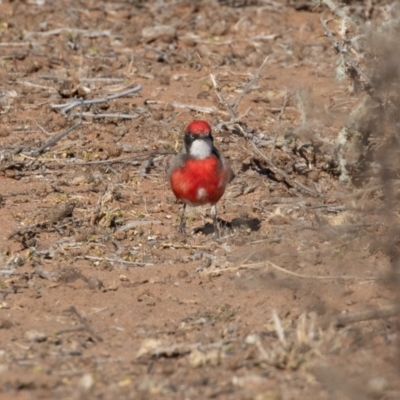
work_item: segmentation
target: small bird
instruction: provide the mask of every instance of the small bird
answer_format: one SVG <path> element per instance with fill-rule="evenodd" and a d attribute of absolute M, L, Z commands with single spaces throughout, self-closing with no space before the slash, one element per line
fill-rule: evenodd
<path fill-rule="evenodd" d="M 168 173 L 170 185 L 175 197 L 183 202 L 183 207 L 180 220 L 179 232 L 184 234 L 186 225 L 185 220 L 185 213 L 186 205 L 197 206 L 207 204 L 211 204 L 211 215 L 213 219 L 214 233 L 214 237 L 216 240 L 219 236 L 217 220 L 217 213 L 216 204 L 220 199 L 224 193 L 227 185 L 233 178 L 233 173 L 225 158 L 219 152 L 214 146 L 211 128 L 208 122 L 201 120 L 195 120 L 188 125 L 184 133 L 183 144 L 183 148 L 174 159 Z"/>

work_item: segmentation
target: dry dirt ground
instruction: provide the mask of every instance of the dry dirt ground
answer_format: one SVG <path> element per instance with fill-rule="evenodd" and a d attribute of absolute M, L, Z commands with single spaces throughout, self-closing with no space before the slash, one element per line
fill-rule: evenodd
<path fill-rule="evenodd" d="M 390 283 L 390 260 L 382 246 L 387 238 L 381 215 L 375 212 L 380 200 L 357 186 L 340 183 L 335 158 L 338 134 L 358 97 L 349 90 L 349 82 L 335 80 L 335 54 L 319 19 L 333 17 L 326 8 L 279 1 L 240 2 L 218 1 L 6 1 L 0 1 L 0 274 L 0 399 L 174 398 L 179 399 L 400 399 L 398 328 L 391 306 L 397 291 Z M 183 127 L 193 119 L 207 119 L 213 127 L 216 144 L 229 160 L 236 176 L 219 204 L 222 238 L 213 242 L 209 207 L 188 209 L 188 236 L 177 234 L 179 208 L 165 180 L 168 164 L 180 145 Z M 120 94 L 139 85 L 142 89 L 110 100 L 65 110 L 52 106 L 78 99 L 92 100 Z M 82 112 L 82 123 L 56 143 L 40 152 L 34 151 L 78 122 Z"/>

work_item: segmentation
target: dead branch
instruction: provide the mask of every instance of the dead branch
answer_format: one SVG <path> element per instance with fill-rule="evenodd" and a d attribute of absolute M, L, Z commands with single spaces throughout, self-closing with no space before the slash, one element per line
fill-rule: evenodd
<path fill-rule="evenodd" d="M 167 357 L 165 358 L 172 357 L 182 356 L 190 353 L 195 350 L 204 351 L 212 349 L 221 349 L 226 346 L 232 342 L 232 340 L 228 340 L 223 342 L 216 342 L 212 343 L 204 344 L 200 342 L 194 343 L 176 343 L 169 345 L 163 345 L 164 343 L 160 340 L 153 339 L 149 338 L 151 339 L 144 340 L 136 356 L 137 360 L 144 357 L 152 357 L 154 358 Z"/>
<path fill-rule="evenodd" d="M 135 119 L 139 117 L 140 115 L 136 113 L 132 114 L 112 113 L 98 113 L 100 114 L 85 112 L 81 114 L 83 117 L 100 118 L 109 118 L 128 119 Z M 72 116 L 76 116 L 78 114 L 72 114 Z"/>
<path fill-rule="evenodd" d="M 313 275 L 301 274 L 288 270 L 277 265 L 268 260 L 263 261 L 254 263 L 246 263 L 251 258 L 252 254 L 250 254 L 239 264 L 231 267 L 215 270 L 210 270 L 206 272 L 206 275 L 212 275 L 218 272 L 235 272 L 241 270 L 250 270 L 263 268 L 269 266 L 282 273 L 293 276 L 297 278 L 305 279 L 328 280 L 374 280 L 377 278 L 362 278 L 354 276 L 346 275 L 328 276 L 330 275 Z"/>
<path fill-rule="evenodd" d="M 136 221 L 131 221 L 117 229 L 117 232 L 122 232 L 127 231 L 134 228 L 141 226 L 150 225 L 157 225 L 162 224 L 162 221 L 158 220 L 138 220 Z"/>
<path fill-rule="evenodd" d="M 166 248 L 179 249 L 183 248 L 184 249 L 199 249 L 206 250 L 209 248 L 208 246 L 196 245 L 183 244 L 175 243 L 162 243 L 161 246 L 161 248 L 165 249 Z"/>
<path fill-rule="evenodd" d="M 29 42 L 2 42 L 1 44 L 0 42 L 0 47 L 16 47 L 29 46 L 32 44 Z"/>
<path fill-rule="evenodd" d="M 223 95 L 220 87 L 216 78 L 214 74 L 210 73 L 210 78 L 220 103 L 225 106 L 231 116 L 231 120 L 226 122 L 222 122 L 216 126 L 216 130 L 220 130 L 223 126 L 227 126 L 231 124 L 236 124 L 245 137 L 248 137 L 248 132 L 238 123 L 250 112 L 250 108 L 246 110 L 245 114 L 239 115 L 237 113 L 237 109 L 244 97 L 250 90 L 253 85 L 257 82 L 260 77 L 261 72 L 264 67 L 268 61 L 269 56 L 267 56 L 262 63 L 252 78 L 246 85 L 233 106 L 229 105 L 229 104 Z"/>
<path fill-rule="evenodd" d="M 216 92 L 218 98 L 221 104 L 225 106 L 231 116 L 232 119 L 237 119 L 238 117 L 237 113 L 236 112 L 229 104 L 223 95 L 220 87 L 214 75 L 215 74 L 210 73 L 210 78 Z"/>
<path fill-rule="evenodd" d="M 53 145 L 62 139 L 75 129 L 82 125 L 82 117 L 84 116 L 83 109 L 83 105 L 99 104 L 111 100 L 122 97 L 128 94 L 134 93 L 142 89 L 141 85 L 138 86 L 117 94 L 113 95 L 106 96 L 105 98 L 86 100 L 76 100 L 72 102 L 64 104 L 52 104 L 51 107 L 57 109 L 61 109 L 61 112 L 64 114 L 80 104 L 81 108 L 79 115 L 80 119 L 78 123 L 77 123 L 49 141 L 39 148 L 26 153 L 24 154 L 30 156 L 42 153 L 44 150 Z M 139 116 L 136 114 L 130 115 L 128 116 L 124 114 L 90 114 L 90 116 L 95 117 L 112 117 L 119 118 L 123 116 L 125 118 L 136 118 Z"/>
<path fill-rule="evenodd" d="M 337 40 L 333 32 L 328 28 L 327 21 L 321 18 L 320 19 L 325 31 L 325 35 L 333 42 L 333 46 L 336 51 L 340 54 L 342 54 L 346 61 L 357 73 L 368 85 L 370 87 L 372 87 L 372 82 L 370 78 L 365 74 L 351 57 L 348 52 L 346 48 Z"/>
<path fill-rule="evenodd" d="M 138 156 L 131 156 L 101 160 L 85 161 L 80 159 L 74 158 L 65 159 L 49 158 L 34 158 L 22 153 L 20 155 L 30 160 L 35 160 L 44 163 L 56 163 L 63 166 L 70 166 L 83 165 L 81 166 L 90 165 L 98 165 L 105 164 L 122 163 L 137 162 L 146 160 L 149 156 L 168 155 L 175 155 L 175 152 L 154 152 L 150 154 L 146 154 L 140 157 Z M 0 171 L 11 167 L 8 165 L 7 168 L 1 167 Z M 141 152 L 141 150 L 137 150 L 136 152 Z"/>
<path fill-rule="evenodd" d="M 81 29 L 66 27 L 62 27 L 64 28 L 59 28 L 43 32 L 37 32 L 33 31 L 29 32 L 25 32 L 24 37 L 26 39 L 36 36 L 46 37 L 49 36 L 58 35 L 64 32 L 72 33 L 74 34 L 78 34 L 83 37 L 88 37 L 93 38 L 105 36 L 111 36 L 111 30 L 104 30 L 100 31 L 96 30 Z"/>
<path fill-rule="evenodd" d="M 95 104 L 104 103 L 117 98 L 123 97 L 129 94 L 131 94 L 139 91 L 143 88 L 140 84 L 135 87 L 127 90 L 123 92 L 112 95 L 109 95 L 103 98 L 96 99 L 82 100 L 77 100 L 64 104 L 51 104 L 50 106 L 55 109 L 60 109 L 63 114 L 65 114 L 73 108 L 79 105 L 82 106 Z"/>
<path fill-rule="evenodd" d="M 144 176 L 148 174 L 150 171 L 151 166 L 153 165 L 154 155 L 151 155 L 143 164 L 141 168 L 140 169 L 139 174 L 140 176 Z"/>
<path fill-rule="evenodd" d="M 350 324 L 358 322 L 380 319 L 385 319 L 397 316 L 399 315 L 399 311 L 398 307 L 394 306 L 387 306 L 380 309 L 375 309 L 359 311 L 349 313 L 344 315 L 340 315 L 336 317 L 335 324 L 336 327 L 343 327 Z"/>
<path fill-rule="evenodd" d="M 242 92 L 237 99 L 233 107 L 232 108 L 235 113 L 237 112 L 238 107 L 243 99 L 243 98 L 250 90 L 253 85 L 259 80 L 262 70 L 267 63 L 269 59 L 269 56 L 265 57 L 265 58 L 253 77 L 246 85 Z"/>
<path fill-rule="evenodd" d="M 353 276 L 346 275 L 330 276 L 315 275 L 299 274 L 281 267 L 275 264 L 270 261 L 267 261 L 263 264 L 268 263 L 268 265 L 279 271 L 299 278 L 310 279 L 318 279 L 322 280 L 331 279 L 338 280 L 336 279 L 343 280 L 351 280 L 360 279 L 360 278 Z M 254 264 L 248 264 L 248 266 L 255 266 L 258 264 L 262 264 L 260 263 L 256 263 Z M 376 278 L 363 278 L 361 279 L 373 280 Z"/>
<path fill-rule="evenodd" d="M 120 78 L 115 78 L 109 77 L 111 78 L 101 77 L 96 77 L 92 78 L 80 78 L 79 81 L 82 82 L 94 82 L 113 83 L 123 83 L 124 81 L 124 79 Z"/>
<path fill-rule="evenodd" d="M 44 127 L 43 127 L 38 123 L 36 121 L 36 125 L 42 132 L 48 136 L 52 136 L 52 133 L 51 133 L 44 129 Z M 25 154 L 25 157 L 29 158 L 31 157 L 27 157 Z M 35 158 L 30 158 L 33 159 Z"/>
<path fill-rule="evenodd" d="M 290 97 L 290 94 L 287 89 L 285 92 L 285 95 L 282 107 L 280 109 L 277 121 L 279 125 L 285 112 L 288 101 Z M 274 137 L 272 146 L 270 152 L 269 157 L 270 161 L 273 161 L 273 154 L 275 150 L 277 138 L 279 133 L 279 129 L 276 129 Z"/>
<path fill-rule="evenodd" d="M 140 267 L 156 265 L 153 263 L 135 262 L 131 261 L 127 261 L 122 259 L 118 257 L 113 258 L 101 257 L 91 256 L 87 255 L 82 258 L 84 258 L 90 260 L 103 261 L 114 262 L 123 264 L 128 265 L 138 266 Z M 80 258 L 82 257 L 77 257 Z"/>
<path fill-rule="evenodd" d="M 52 93 L 56 93 L 58 92 L 55 88 L 47 86 L 37 84 L 26 81 L 18 80 L 16 80 L 16 83 L 19 84 L 30 87 L 47 90 L 48 92 Z"/>
<path fill-rule="evenodd" d="M 260 151 L 254 143 L 250 141 L 250 142 L 257 154 L 259 154 L 266 162 L 273 172 L 282 175 L 285 180 L 289 185 L 293 187 L 297 187 L 300 190 L 307 192 L 307 193 L 317 197 L 324 197 L 324 195 L 316 192 L 316 191 L 301 183 L 294 179 L 292 180 L 290 176 L 284 171 L 278 167 L 267 157 Z"/>
<path fill-rule="evenodd" d="M 176 108 L 185 108 L 190 110 L 208 114 L 216 113 L 217 111 L 214 107 L 210 107 L 194 105 L 190 104 L 184 104 L 176 102 L 172 102 L 171 105 Z"/>
<path fill-rule="evenodd" d="M 26 155 L 30 156 L 42 153 L 43 151 L 49 147 L 50 147 L 62 139 L 75 129 L 82 125 L 82 115 L 81 117 L 78 123 L 77 123 L 49 141 L 39 148 L 26 153 L 21 154 Z"/>
<path fill-rule="evenodd" d="M 64 311 L 70 313 L 76 316 L 81 324 L 83 326 L 80 328 L 76 328 L 79 330 L 83 330 L 87 331 L 90 335 L 92 335 L 95 340 L 99 342 L 102 342 L 103 340 L 100 336 L 96 334 L 90 326 L 88 322 L 77 310 L 74 306 L 72 306 L 67 309 Z"/>
<path fill-rule="evenodd" d="M 233 118 L 229 121 L 224 121 L 215 126 L 214 129 L 217 131 L 221 130 L 224 126 L 228 127 L 228 126 L 236 124 L 239 122 L 248 115 L 251 109 L 252 108 L 248 108 L 244 113 L 234 118 Z"/>
<path fill-rule="evenodd" d="M 65 219 L 71 217 L 74 210 L 76 206 L 75 202 L 71 201 L 58 204 L 57 206 L 47 212 L 46 219 L 42 221 L 22 229 L 14 231 L 8 238 L 9 240 L 16 236 L 22 237 L 23 244 L 27 237 L 31 238 L 44 231 L 44 230 L 51 231 L 55 230 L 59 232 L 61 228 L 65 226 L 65 224 L 57 225 Z"/>
<path fill-rule="evenodd" d="M 9 276 L 13 275 L 16 271 L 15 267 L 14 269 L 1 269 L 0 272 L 0 276 Z"/>

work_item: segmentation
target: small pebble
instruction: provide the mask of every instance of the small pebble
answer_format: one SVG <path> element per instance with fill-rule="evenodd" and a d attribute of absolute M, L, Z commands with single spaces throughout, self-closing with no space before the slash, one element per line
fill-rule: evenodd
<path fill-rule="evenodd" d="M 259 336 L 256 334 L 250 334 L 245 337 L 244 342 L 247 344 L 256 344 L 259 340 Z"/>
<path fill-rule="evenodd" d="M 25 337 L 28 341 L 33 342 L 43 342 L 47 340 L 47 335 L 41 332 L 37 331 L 33 329 L 34 330 L 29 330 L 25 332 Z"/>
<path fill-rule="evenodd" d="M 8 371 L 8 365 L 6 364 L 0 364 L 0 375 L 5 372 Z"/>
<path fill-rule="evenodd" d="M 371 379 L 370 379 L 367 385 L 368 391 L 371 394 L 375 396 L 379 396 L 380 397 L 387 388 L 388 384 L 386 379 L 382 377 L 375 377 Z"/>
<path fill-rule="evenodd" d="M 147 27 L 142 30 L 142 37 L 144 41 L 148 43 L 158 39 L 162 40 L 161 41 L 169 43 L 175 40 L 176 36 L 176 31 L 175 27 L 166 25 L 157 25 L 152 27 Z"/>
<path fill-rule="evenodd" d="M 88 287 L 89 289 L 94 290 L 102 289 L 104 286 L 102 281 L 97 278 L 93 277 L 89 277 L 87 281 Z"/>
<path fill-rule="evenodd" d="M 88 373 L 84 375 L 83 375 L 81 379 L 80 380 L 80 386 L 85 390 L 90 390 L 92 387 L 94 383 L 94 379 L 92 374 Z"/>

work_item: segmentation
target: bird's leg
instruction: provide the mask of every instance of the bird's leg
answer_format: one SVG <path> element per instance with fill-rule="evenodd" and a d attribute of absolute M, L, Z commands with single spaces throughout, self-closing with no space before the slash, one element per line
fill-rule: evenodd
<path fill-rule="evenodd" d="M 213 239 L 215 240 L 219 239 L 219 230 L 217 218 L 217 211 L 216 204 L 213 204 L 211 208 L 211 216 L 213 219 L 213 226 L 214 230 Z"/>
<path fill-rule="evenodd" d="M 184 234 L 185 234 L 186 223 L 185 219 L 185 215 L 186 203 L 183 204 L 181 215 L 180 217 L 180 221 L 179 230 L 178 228 L 179 233 Z"/>

